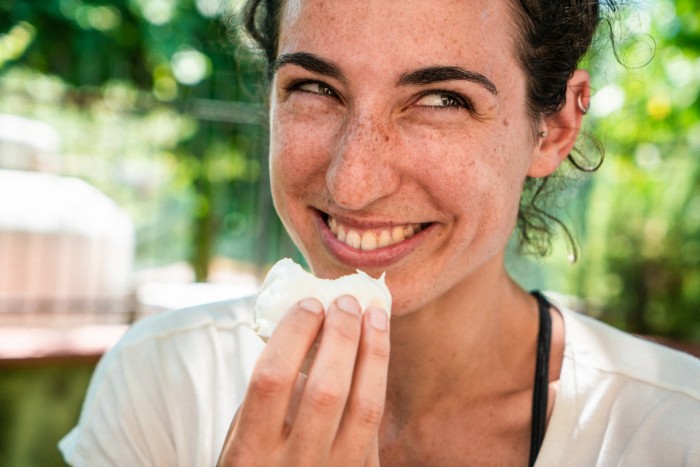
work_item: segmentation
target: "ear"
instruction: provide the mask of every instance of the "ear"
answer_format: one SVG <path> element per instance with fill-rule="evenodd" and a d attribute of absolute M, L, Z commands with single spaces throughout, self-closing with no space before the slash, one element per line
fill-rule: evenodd
<path fill-rule="evenodd" d="M 548 176 L 555 171 L 571 152 L 577 139 L 580 129 L 583 116 L 587 111 L 590 103 L 590 78 L 588 72 L 580 70 L 575 70 L 567 85 L 566 100 L 561 110 L 549 116 L 543 117 L 540 126 L 539 140 L 535 148 L 535 153 L 528 172 L 528 176 L 535 178 Z"/>

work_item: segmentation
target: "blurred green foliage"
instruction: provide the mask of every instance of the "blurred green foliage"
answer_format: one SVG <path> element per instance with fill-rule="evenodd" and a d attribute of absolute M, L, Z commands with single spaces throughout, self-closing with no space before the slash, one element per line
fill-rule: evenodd
<path fill-rule="evenodd" d="M 607 37 L 601 37 L 604 48 L 589 57 L 588 67 L 592 70 L 594 95 L 586 130 L 601 141 L 605 149 L 605 162 L 599 171 L 583 182 L 578 199 L 568 210 L 572 223 L 578 231 L 582 255 L 579 262 L 573 266 L 555 265 L 550 276 L 560 289 L 587 300 L 589 312 L 630 331 L 700 341 L 700 12 L 692 1 L 655 0 L 625 12 L 625 20 L 614 25 L 614 51 Z M 590 145 L 584 136 L 581 141 L 584 148 Z"/>
<path fill-rule="evenodd" d="M 236 36 L 232 11 L 236 3 L 222 4 L 217 0 L 126 0 L 104 1 L 54 0 L 38 2 L 22 1 L 0 1 L 0 111 L 46 121 L 58 129 L 64 140 L 64 174 L 83 177 L 108 193 L 131 212 L 138 230 L 138 266 L 142 268 L 187 259 L 192 264 L 198 280 L 206 280 L 211 257 L 222 254 L 258 264 L 267 263 L 292 247 L 274 214 L 265 178 L 266 166 L 265 112 L 261 97 L 261 70 Z"/>
<path fill-rule="evenodd" d="M 15 367 L 0 367 L 0 465 L 11 467 L 48 467 L 65 465 L 56 446 L 59 440 L 76 424 L 82 402 L 95 364 L 64 363 L 56 362 L 41 366 Z"/>

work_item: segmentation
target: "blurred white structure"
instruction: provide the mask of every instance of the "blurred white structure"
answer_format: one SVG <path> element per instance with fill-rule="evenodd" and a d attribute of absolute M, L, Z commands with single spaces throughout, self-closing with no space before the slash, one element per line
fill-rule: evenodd
<path fill-rule="evenodd" d="M 131 281 L 134 252 L 134 228 L 127 214 L 103 193 L 82 180 L 53 174 L 0 169 L 0 312 L 82 312 L 119 311 L 130 298 L 132 287 Z"/>
<path fill-rule="evenodd" d="M 7 169 L 55 172 L 60 171 L 60 138 L 58 132 L 52 127 L 46 123 L 12 115 L 0 114 L 0 168 Z"/>
<path fill-rule="evenodd" d="M 9 316 L 34 316 L 48 313 L 55 316 L 60 312 L 86 314 L 132 311 L 132 265 L 134 257 L 134 228 L 127 214 L 102 192 L 84 181 L 51 173 L 60 171 L 60 137 L 57 131 L 46 123 L 11 115 L 0 115 L 0 314 L 5 324 Z"/>
<path fill-rule="evenodd" d="M 253 277 L 242 277 L 235 283 L 218 284 L 212 283 L 149 283 L 139 286 L 137 292 L 137 317 L 140 317 L 173 309 L 184 308 L 215 302 L 231 300 L 251 296 L 259 292 L 260 286 L 257 280 Z"/>

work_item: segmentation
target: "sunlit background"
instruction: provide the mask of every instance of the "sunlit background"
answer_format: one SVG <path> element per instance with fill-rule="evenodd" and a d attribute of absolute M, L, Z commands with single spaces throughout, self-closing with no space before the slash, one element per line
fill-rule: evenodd
<path fill-rule="evenodd" d="M 249 53 L 230 16 L 240 2 L 213 0 L 10 0 L 0 1 L 0 464 L 14 466 L 63 465 L 54 444 L 76 421 L 84 391 L 97 358 L 135 319 L 172 308 L 253 293 L 270 263 L 286 255 L 301 259 L 274 215 L 266 175 L 266 118 L 259 62 Z M 569 187 L 552 200 L 577 241 L 572 246 L 560 230 L 547 260 L 509 256 L 510 268 L 523 286 L 557 291 L 579 309 L 635 333 L 673 341 L 673 345 L 697 351 L 700 336 L 700 14 L 692 0 L 634 2 L 602 29 L 596 52 L 587 57 L 595 94 L 579 148 L 595 164 L 597 139 L 605 148 L 605 162 L 592 177 L 566 172 Z M 579 260 L 569 261 L 575 250 Z"/>

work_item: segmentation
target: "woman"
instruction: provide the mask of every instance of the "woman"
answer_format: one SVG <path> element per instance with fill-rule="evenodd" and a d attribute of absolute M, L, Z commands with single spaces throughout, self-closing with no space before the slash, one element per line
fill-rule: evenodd
<path fill-rule="evenodd" d="M 589 45 L 598 20 L 598 2 L 419 0 L 291 0 L 249 2 L 249 28 L 264 48 L 270 65 L 271 176 L 273 197 L 279 215 L 316 275 L 335 278 L 359 268 L 375 276 L 385 272 L 393 298 L 390 324 L 383 310 L 361 310 L 353 296 L 339 297 L 325 314 L 319 302 L 308 298 L 289 310 L 264 348 L 241 322 L 243 304 L 211 306 L 157 317 L 138 324 L 99 366 L 78 426 L 61 444 L 69 462 L 77 464 L 158 465 L 247 465 L 700 465 L 700 364 L 693 359 L 632 338 L 526 292 L 510 279 L 504 267 L 504 249 L 517 222 L 526 241 L 540 223 L 527 212 L 527 186 L 553 173 L 572 151 L 590 98 L 589 75 L 575 66 Z M 299 376 L 304 357 L 320 333 L 320 347 L 307 377 Z"/>

